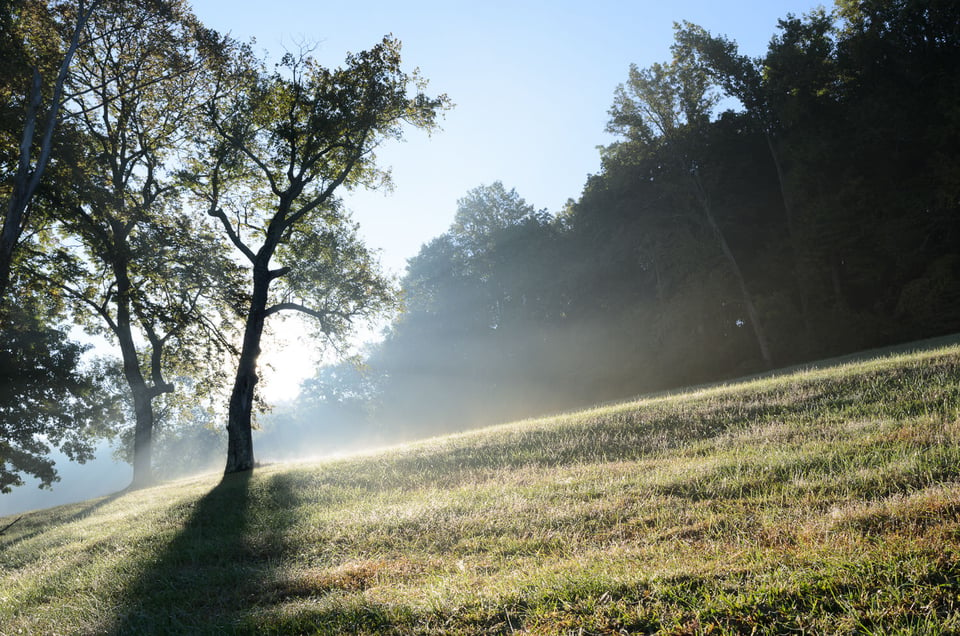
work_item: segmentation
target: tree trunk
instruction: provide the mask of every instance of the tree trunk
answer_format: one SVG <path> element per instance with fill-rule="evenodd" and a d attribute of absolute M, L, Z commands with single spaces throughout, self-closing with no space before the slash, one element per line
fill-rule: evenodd
<path fill-rule="evenodd" d="M 152 435 L 154 423 L 154 413 L 152 407 L 153 392 L 147 384 L 140 369 L 139 360 L 130 325 L 128 320 L 121 319 L 117 322 L 115 333 L 119 341 L 123 360 L 124 375 L 133 396 L 135 416 L 133 470 L 133 479 L 130 487 L 135 489 L 150 485 L 153 481 L 151 453 Z M 122 317 L 126 312 L 120 311 Z"/>
<path fill-rule="evenodd" d="M 136 418 L 134 440 L 133 477 L 130 488 L 135 489 L 141 488 L 151 485 L 154 481 L 152 466 L 152 436 L 154 421 L 154 413 L 152 407 L 152 397 L 148 388 L 145 385 L 138 390 L 133 390 L 135 414 Z"/>
<path fill-rule="evenodd" d="M 766 129 L 764 134 L 772 162 L 775 168 L 782 204 L 784 211 L 795 281 L 801 306 L 801 316 L 804 326 L 808 346 L 812 345 L 813 339 L 813 330 L 810 320 L 809 299 L 801 272 L 798 245 L 799 240 L 796 235 L 794 213 L 792 204 L 787 194 L 785 178 L 779 156 L 775 146 L 772 134 Z"/>
<path fill-rule="evenodd" d="M 2 306 L 9 282 L 14 250 L 21 232 L 22 211 L 23 207 L 16 204 L 16 200 L 11 202 L 10 208 L 5 218 L 3 227 L 0 233 L 0 306 Z"/>
<path fill-rule="evenodd" d="M 42 99 L 41 77 L 38 69 L 34 67 L 23 137 L 20 146 L 17 171 L 14 178 L 14 187 L 0 237 L 0 307 L 2 307 L 9 281 L 14 250 L 22 232 L 26 211 L 43 175 L 51 153 L 53 133 L 59 118 L 64 83 L 86 22 L 101 0 L 95 0 L 87 4 L 81 1 L 78 5 L 77 19 L 69 45 L 61 63 L 55 83 L 47 121 L 39 147 L 39 155 L 35 164 L 31 166 L 30 161 Z"/>
<path fill-rule="evenodd" d="M 267 296 L 270 280 L 266 264 L 254 266 L 254 290 L 247 316 L 242 347 L 235 382 L 229 403 L 229 408 L 227 428 L 228 434 L 228 446 L 225 473 L 230 473 L 253 470 L 255 462 L 252 439 L 252 413 L 256 386 L 259 380 L 257 372 L 257 363 L 260 353 L 260 343 L 264 327 Z"/>
<path fill-rule="evenodd" d="M 154 417 L 152 401 L 156 394 L 154 388 L 149 387 L 143 375 L 131 323 L 130 295 L 131 285 L 127 270 L 127 260 L 119 256 L 113 265 L 117 290 L 116 301 L 117 309 L 116 320 L 112 328 L 120 346 L 123 363 L 124 376 L 132 393 L 135 415 L 133 477 L 130 487 L 134 489 L 151 485 L 153 480 L 151 446 Z M 115 239 L 118 243 L 118 253 L 122 253 L 123 237 L 119 232 Z M 114 231 L 118 232 L 118 227 L 114 227 Z"/>
<path fill-rule="evenodd" d="M 766 336 L 741 269 L 737 261 L 712 213 L 712 206 L 697 176 L 695 179 L 701 205 L 708 223 L 717 240 L 722 252 L 726 258 L 737 281 L 741 294 L 754 334 L 760 354 L 765 366 L 769 369 L 773 368 L 773 362 Z"/>
<path fill-rule="evenodd" d="M 23 230 L 24 218 L 36 184 L 45 167 L 45 162 L 39 164 L 31 170 L 30 158 L 41 99 L 41 80 L 39 72 L 34 69 L 31 93 L 19 155 L 18 168 L 14 177 L 13 189 L 0 234 L 0 307 L 3 302 L 9 282 L 14 250 Z"/>

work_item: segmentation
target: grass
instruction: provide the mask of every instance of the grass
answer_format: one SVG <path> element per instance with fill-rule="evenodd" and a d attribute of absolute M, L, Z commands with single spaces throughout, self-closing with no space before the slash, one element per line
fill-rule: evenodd
<path fill-rule="evenodd" d="M 644 400 L 485 429 L 361 456 L 325 462 L 266 466 L 249 475 L 209 475 L 30 514 L 0 536 L 0 633 L 160 634 L 179 633 L 241 634 L 388 633 L 400 634 L 583 633 L 738 634 L 960 634 L 960 347 L 949 346 Z"/>

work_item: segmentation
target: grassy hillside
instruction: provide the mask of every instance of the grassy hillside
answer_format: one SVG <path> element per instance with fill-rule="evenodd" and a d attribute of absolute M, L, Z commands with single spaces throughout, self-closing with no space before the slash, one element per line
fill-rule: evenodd
<path fill-rule="evenodd" d="M 464 434 L 363 456 L 321 463 L 270 466 L 222 481 L 216 474 L 28 515 L 0 537 L 0 633 L 152 633 L 617 633 L 960 633 L 960 347 L 948 347 L 603 408 Z"/>

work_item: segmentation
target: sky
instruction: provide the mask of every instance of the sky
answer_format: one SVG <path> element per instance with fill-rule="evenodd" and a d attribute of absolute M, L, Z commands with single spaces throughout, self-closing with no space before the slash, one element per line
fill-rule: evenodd
<path fill-rule="evenodd" d="M 598 147 L 614 140 L 604 132 L 616 85 L 625 81 L 631 63 L 643 67 L 669 59 L 673 22 L 686 20 L 736 40 L 745 54 L 762 56 L 780 18 L 807 13 L 821 4 L 811 0 L 750 0 L 735 2 L 697 0 L 485 1 L 409 1 L 321 2 L 314 0 L 271 0 L 259 3 L 230 0 L 193 0 L 194 11 L 205 25 L 244 41 L 256 38 L 256 49 L 277 59 L 285 51 L 309 44 L 322 65 L 340 66 L 347 51 L 358 52 L 377 44 L 388 32 L 402 41 L 405 71 L 419 70 L 433 94 L 446 93 L 455 105 L 432 136 L 410 131 L 405 142 L 387 145 L 378 154 L 382 166 L 392 166 L 393 192 L 357 192 L 344 197 L 369 247 L 380 251 L 382 266 L 397 277 L 420 246 L 448 229 L 460 198 L 473 188 L 500 180 L 537 208 L 557 213 L 569 198 L 578 199 L 588 175 L 600 171 Z M 125 486 L 130 468 L 114 466 L 106 450 L 85 467 L 58 461 L 64 480 L 51 491 L 38 491 L 32 483 L 0 497 L 0 515 L 84 499 Z M 322 355 L 304 338 L 296 320 L 274 325 L 284 341 L 266 346 L 261 361 L 265 399 L 271 404 L 297 396 L 300 380 L 312 375 Z"/>
<path fill-rule="evenodd" d="M 422 245 L 448 229 L 459 201 L 469 190 L 499 180 L 537 208 L 557 213 L 570 198 L 578 198 L 589 175 L 600 171 L 598 147 L 614 140 L 604 131 L 615 88 L 626 79 L 631 63 L 643 67 L 669 59 L 674 22 L 687 20 L 737 41 L 745 54 L 762 56 L 779 20 L 789 14 L 802 15 L 822 5 L 812 0 L 673 0 L 511 1 L 461 2 L 456 0 L 337 2 L 294 0 L 240 3 L 229 0 L 193 0 L 194 11 L 204 24 L 242 41 L 256 40 L 255 49 L 275 60 L 286 50 L 297 51 L 304 45 L 314 47 L 314 56 L 327 67 L 341 66 L 346 53 L 366 50 L 390 33 L 401 41 L 404 70 L 417 70 L 429 81 L 428 94 L 447 94 L 456 107 L 446 113 L 438 132 L 408 131 L 405 141 L 384 146 L 377 154 L 381 165 L 392 168 L 394 187 L 391 192 L 354 192 L 343 196 L 368 246 L 378 251 L 384 270 L 399 277 Z M 269 402 L 296 397 L 300 380 L 310 375 L 322 357 L 303 337 L 296 320 L 277 326 L 282 341 L 265 350 L 264 392 Z M 376 337 L 376 330 L 363 333 L 359 339 Z"/>

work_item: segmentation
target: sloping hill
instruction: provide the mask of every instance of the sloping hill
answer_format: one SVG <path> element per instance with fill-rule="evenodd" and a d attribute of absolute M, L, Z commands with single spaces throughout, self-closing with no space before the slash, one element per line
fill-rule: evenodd
<path fill-rule="evenodd" d="M 954 346 L 615 405 L 537 421 L 526 421 L 335 461 L 271 466 L 223 480 L 210 475 L 28 515 L 0 537 L 0 633 L 514 633 L 788 633 L 960 633 L 960 347 Z"/>

